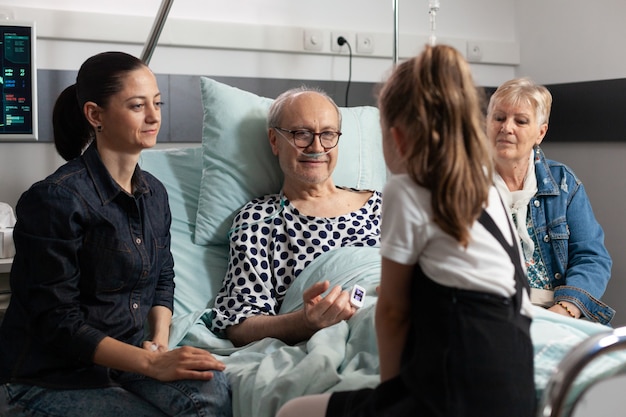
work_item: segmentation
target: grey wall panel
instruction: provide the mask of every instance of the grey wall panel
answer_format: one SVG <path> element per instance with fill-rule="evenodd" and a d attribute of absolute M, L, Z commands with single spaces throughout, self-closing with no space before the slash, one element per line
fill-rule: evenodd
<path fill-rule="evenodd" d="M 168 122 L 168 131 L 161 130 L 159 137 L 159 142 L 200 142 L 202 133 L 202 124 L 203 112 L 202 108 L 199 76 L 170 75 L 168 77 L 168 86 L 169 90 L 165 108 L 167 112 L 163 117 L 164 122 L 166 118 Z"/>
<path fill-rule="evenodd" d="M 165 141 L 170 142 L 171 120 L 171 116 L 169 115 L 169 111 L 168 104 L 171 100 L 171 90 L 169 82 L 169 76 L 165 75 L 157 75 L 157 81 L 161 95 L 161 99 L 165 103 L 165 112 L 162 112 L 162 116 L 160 132 L 158 138 L 159 141 Z"/>
<path fill-rule="evenodd" d="M 53 142 L 52 123 L 52 113 L 55 101 L 59 94 L 67 87 L 75 83 L 76 71 L 66 71 L 38 70 L 38 107 L 39 141 L 44 142 Z"/>
<path fill-rule="evenodd" d="M 202 108 L 200 88 L 200 76 L 192 75 L 177 75 L 157 74 L 157 80 L 165 104 L 159 142 L 200 142 L 202 131 Z M 285 79 L 267 79 L 232 77 L 211 77 L 216 80 L 265 97 L 274 98 L 287 89 L 303 85 L 319 87 L 325 91 L 341 106 L 346 106 L 346 90 L 348 94 L 348 106 L 375 105 L 376 101 L 374 95 L 375 83 L 351 83 L 348 90 L 347 82 Z M 41 142 L 52 142 L 52 110 L 57 96 L 68 86 L 75 82 L 76 71 L 54 70 L 38 70 L 39 136 Z"/>
<path fill-rule="evenodd" d="M 547 85 L 554 98 L 549 130 L 546 139 L 552 142 L 626 142 L 626 119 L 622 114 L 622 110 L 626 105 L 626 79 L 619 79 L 576 83 Z M 202 108 L 200 89 L 200 75 L 176 75 L 158 74 L 157 80 L 166 103 L 159 142 L 201 142 Z M 216 80 L 265 97 L 274 98 L 287 89 L 303 85 L 315 86 L 324 90 L 341 106 L 346 106 L 346 91 L 349 85 L 345 82 L 310 80 L 245 78 L 237 77 L 211 77 Z M 61 91 L 75 81 L 76 71 L 48 70 L 38 70 L 39 140 L 43 142 L 53 141 L 51 118 L 54 102 Z M 348 106 L 376 105 L 376 95 L 377 83 L 353 83 L 348 88 Z M 486 87 L 487 95 L 494 91 L 494 87 Z"/>

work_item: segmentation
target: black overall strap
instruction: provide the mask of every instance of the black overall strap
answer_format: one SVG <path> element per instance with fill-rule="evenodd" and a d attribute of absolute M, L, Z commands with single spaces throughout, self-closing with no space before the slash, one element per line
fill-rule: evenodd
<path fill-rule="evenodd" d="M 515 298 L 520 308 L 521 306 L 522 294 L 522 290 L 526 290 L 529 294 L 529 285 L 524 271 L 520 261 L 520 254 L 517 242 L 515 242 L 515 234 L 511 225 L 510 221 L 507 222 L 514 241 L 513 245 L 509 245 L 502 233 L 495 223 L 492 217 L 491 217 L 484 208 L 478 220 L 499 242 L 508 254 L 515 269 L 516 293 Z"/>

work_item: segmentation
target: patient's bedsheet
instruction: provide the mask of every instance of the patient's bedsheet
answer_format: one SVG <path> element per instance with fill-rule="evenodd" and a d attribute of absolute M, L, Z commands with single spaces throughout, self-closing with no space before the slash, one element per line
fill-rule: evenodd
<path fill-rule="evenodd" d="M 283 303 L 282 312 L 294 311 L 302 306 L 302 291 L 316 282 L 326 279 L 349 290 L 355 282 L 367 289 L 365 304 L 350 320 L 319 331 L 307 342 L 292 346 L 275 339 L 269 338 L 238 348 L 211 333 L 204 324 L 211 313 L 210 309 L 187 314 L 175 318 L 172 326 L 171 345 L 191 345 L 208 349 L 227 364 L 226 372 L 232 385 L 234 416 L 273 417 L 280 406 L 290 399 L 301 395 L 376 386 L 379 380 L 378 356 L 374 323 L 376 288 L 380 278 L 380 257 L 376 248 L 351 247 L 328 252 L 314 260 L 292 285 Z M 604 326 L 582 320 L 575 320 L 536 308 L 531 331 L 535 352 L 535 379 L 539 398 L 559 362 L 570 349 L 592 334 L 609 329 Z M 626 362 L 626 355 L 610 355 L 597 360 L 592 368 L 583 373 L 575 385 L 581 387 L 592 378 L 613 373 Z"/>

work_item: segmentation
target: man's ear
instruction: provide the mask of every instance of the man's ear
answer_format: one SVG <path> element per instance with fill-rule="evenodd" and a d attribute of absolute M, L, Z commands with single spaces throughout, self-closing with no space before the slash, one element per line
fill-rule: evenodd
<path fill-rule="evenodd" d="M 276 142 L 277 142 L 277 135 L 275 129 L 269 127 L 268 132 L 268 137 L 269 141 L 272 151 L 275 156 L 278 156 L 278 146 Z"/>
<path fill-rule="evenodd" d="M 89 101 L 84 104 L 83 108 L 83 112 L 86 118 L 95 130 L 97 127 L 102 125 L 102 109 L 94 102 Z"/>

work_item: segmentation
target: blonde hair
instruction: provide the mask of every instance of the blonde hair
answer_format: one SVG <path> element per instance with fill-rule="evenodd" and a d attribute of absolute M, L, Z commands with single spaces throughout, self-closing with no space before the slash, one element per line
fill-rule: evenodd
<path fill-rule="evenodd" d="M 495 105 L 504 103 L 513 105 L 528 104 L 535 110 L 538 125 L 548 124 L 551 110 L 552 100 L 552 95 L 546 87 L 534 83 L 530 78 L 524 77 L 510 80 L 502 84 L 493 94 L 490 99 L 488 107 L 488 114 L 491 114 Z"/>
<path fill-rule="evenodd" d="M 492 161 L 491 150 L 486 136 L 483 109 L 484 98 L 474 84 L 469 65 L 457 50 L 448 45 L 427 46 L 420 55 L 398 65 L 380 91 L 378 100 L 383 124 L 387 128 L 395 126 L 403 128 L 410 141 L 407 145 L 405 162 L 408 173 L 415 182 L 431 191 L 431 204 L 433 212 L 433 222 L 467 248 L 470 238 L 470 229 L 482 211 L 487 200 L 492 182 Z"/>

